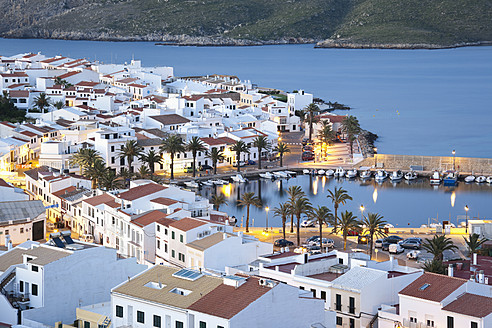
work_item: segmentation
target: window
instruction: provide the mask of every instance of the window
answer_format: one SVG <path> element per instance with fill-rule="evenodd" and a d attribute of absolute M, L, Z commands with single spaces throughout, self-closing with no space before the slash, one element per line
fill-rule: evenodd
<path fill-rule="evenodd" d="M 343 264 L 343 258 L 339 258 L 338 260 L 339 264 Z"/>
<path fill-rule="evenodd" d="M 350 320 L 349 323 L 349 328 L 355 328 L 355 319 L 351 318 L 348 320 Z"/>
<path fill-rule="evenodd" d="M 206 322 L 200 321 L 199 324 L 199 328 L 206 328 L 207 327 Z"/>
<path fill-rule="evenodd" d="M 123 307 L 118 305 L 116 305 L 116 317 L 123 318 Z"/>
<path fill-rule="evenodd" d="M 336 319 L 336 325 L 343 325 L 343 321 L 342 317 L 337 316 Z"/>
<path fill-rule="evenodd" d="M 447 319 L 447 328 L 454 328 L 454 317 L 448 316 Z"/>
<path fill-rule="evenodd" d="M 176 328 L 184 328 L 183 322 L 177 321 L 176 320 L 175 327 Z"/>
<path fill-rule="evenodd" d="M 168 230 L 166 227 L 164 231 L 165 235 L 168 235 Z"/>
<path fill-rule="evenodd" d="M 34 296 L 38 296 L 38 285 L 36 284 L 32 284 L 32 289 L 31 294 Z"/>
<path fill-rule="evenodd" d="M 326 292 L 325 291 L 321 291 L 321 299 L 326 300 Z"/>
<path fill-rule="evenodd" d="M 217 328 L 225 328 L 223 326 L 217 325 Z"/>
<path fill-rule="evenodd" d="M 471 328 L 478 328 L 478 323 L 476 322 L 471 322 Z"/>
<path fill-rule="evenodd" d="M 24 228 L 20 228 L 20 233 L 24 233 Z"/>
<path fill-rule="evenodd" d="M 140 323 L 144 323 L 144 312 L 140 311 L 137 311 L 137 322 Z"/>
<path fill-rule="evenodd" d="M 183 243 L 183 235 L 180 235 L 180 242 Z"/>
<path fill-rule="evenodd" d="M 335 304 L 336 308 L 337 311 L 341 311 L 341 306 L 342 308 L 341 301 L 341 296 L 340 294 L 336 294 L 336 300 Z"/>
<path fill-rule="evenodd" d="M 427 327 L 434 327 L 434 321 L 432 320 L 427 319 L 426 324 L 427 322 Z"/>
<path fill-rule="evenodd" d="M 172 257 L 175 258 L 175 250 L 172 250 L 171 253 Z"/>
<path fill-rule="evenodd" d="M 417 318 L 415 317 L 410 317 L 410 322 L 413 323 L 417 323 Z"/>
<path fill-rule="evenodd" d="M 171 233 L 171 238 L 174 239 L 175 239 L 175 233 L 173 230 Z"/>
<path fill-rule="evenodd" d="M 315 299 L 316 295 L 316 289 L 311 289 L 312 294 L 313 292 L 313 296 Z"/>
<path fill-rule="evenodd" d="M 158 327 L 160 328 L 161 326 L 161 317 L 157 315 L 153 315 L 153 325 L 154 327 Z"/>
<path fill-rule="evenodd" d="M 166 242 L 164 245 L 164 249 L 167 254 L 168 252 L 168 246 Z"/>
<path fill-rule="evenodd" d="M 349 297 L 349 313 L 354 314 L 355 314 L 355 298 L 351 297 Z"/>
<path fill-rule="evenodd" d="M 160 232 L 160 225 L 157 225 L 157 231 Z"/>
<path fill-rule="evenodd" d="M 84 328 L 90 328 L 91 326 L 89 321 L 84 321 Z"/>
<path fill-rule="evenodd" d="M 19 281 L 19 290 L 22 294 L 24 291 L 24 283 L 23 281 Z"/>
<path fill-rule="evenodd" d="M 160 240 L 157 240 L 157 248 L 160 249 Z"/>

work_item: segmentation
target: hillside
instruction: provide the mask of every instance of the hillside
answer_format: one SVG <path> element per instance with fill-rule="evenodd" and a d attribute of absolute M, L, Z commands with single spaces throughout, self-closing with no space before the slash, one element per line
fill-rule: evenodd
<path fill-rule="evenodd" d="M 0 35 L 4 37 L 110 40 L 145 40 L 175 42 L 182 44 L 233 44 L 304 43 L 329 39 L 339 44 L 426 44 L 449 45 L 465 42 L 492 41 L 492 0 L 424 0 L 418 1 L 360 0 L 205 0 L 197 1 L 161 0 L 0 0 Z"/>

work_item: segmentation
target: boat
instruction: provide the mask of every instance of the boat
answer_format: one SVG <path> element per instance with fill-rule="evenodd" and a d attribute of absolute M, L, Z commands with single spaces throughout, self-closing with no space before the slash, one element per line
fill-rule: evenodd
<path fill-rule="evenodd" d="M 475 176 L 471 175 L 466 177 L 465 177 L 464 181 L 467 183 L 470 183 L 475 181 Z"/>
<path fill-rule="evenodd" d="M 214 184 L 213 182 L 204 180 L 205 181 L 201 181 L 201 184 L 207 186 L 213 186 Z"/>
<path fill-rule="evenodd" d="M 241 174 L 237 174 L 237 175 L 231 177 L 234 182 L 237 182 L 242 183 L 246 182 L 246 180 Z"/>
<path fill-rule="evenodd" d="M 404 174 L 400 171 L 402 170 L 396 170 L 398 171 L 393 171 L 390 176 L 390 180 L 393 181 L 401 181 L 399 180 L 403 179 Z"/>
<path fill-rule="evenodd" d="M 289 178 L 290 176 L 286 173 L 282 171 L 276 171 L 278 172 L 273 172 L 273 174 L 275 177 L 282 178 Z"/>
<path fill-rule="evenodd" d="M 266 173 L 261 173 L 258 175 L 262 178 L 269 179 L 275 179 L 275 177 L 272 173 L 268 172 L 264 172 Z"/>
<path fill-rule="evenodd" d="M 284 171 L 285 173 L 291 176 L 296 175 L 297 175 L 297 173 L 293 171 Z"/>
<path fill-rule="evenodd" d="M 490 176 L 486 178 L 486 182 L 490 184 L 492 184 L 492 176 Z"/>
<path fill-rule="evenodd" d="M 475 181 L 477 183 L 484 183 L 486 181 L 486 177 L 484 176 L 478 176 Z"/>
<path fill-rule="evenodd" d="M 318 170 L 317 174 L 320 175 L 324 175 L 325 174 L 325 170 L 321 169 L 319 170 Z"/>
<path fill-rule="evenodd" d="M 334 176 L 337 177 L 343 177 L 345 174 L 345 170 L 341 167 L 340 167 L 336 169 L 334 173 Z"/>
<path fill-rule="evenodd" d="M 385 180 L 388 176 L 387 172 L 384 170 L 381 169 L 377 171 L 375 175 L 375 180 L 379 182 L 381 182 Z"/>
<path fill-rule="evenodd" d="M 372 175 L 372 172 L 369 170 L 364 170 L 360 172 L 360 178 L 363 179 L 370 179 Z"/>
<path fill-rule="evenodd" d="M 185 185 L 191 188 L 198 188 L 199 186 L 199 184 L 197 182 L 193 181 L 187 181 L 183 183 L 185 184 Z"/>
<path fill-rule="evenodd" d="M 404 178 L 409 181 L 417 179 L 418 176 L 416 172 L 412 171 L 410 171 L 405 174 Z"/>
<path fill-rule="evenodd" d="M 431 176 L 430 179 L 430 183 L 434 185 L 439 185 L 441 182 L 441 176 L 439 171 L 437 170 L 435 170 Z"/>
<path fill-rule="evenodd" d="M 327 171 L 326 169 L 326 173 L 325 171 L 326 176 L 333 176 L 335 172 L 333 169 L 328 169 Z"/>
<path fill-rule="evenodd" d="M 219 185 L 228 184 L 230 183 L 226 181 L 221 179 L 214 179 L 209 181 L 215 185 Z"/>
<path fill-rule="evenodd" d="M 445 186 L 455 186 L 457 183 L 459 173 L 453 170 L 451 171 L 446 171 L 445 173 L 445 177 L 443 178 L 443 182 Z"/>
<path fill-rule="evenodd" d="M 309 174 L 312 172 L 308 169 L 303 169 L 303 174 Z"/>
<path fill-rule="evenodd" d="M 346 177 L 350 179 L 357 177 L 358 172 L 357 169 L 351 169 L 346 172 Z"/>

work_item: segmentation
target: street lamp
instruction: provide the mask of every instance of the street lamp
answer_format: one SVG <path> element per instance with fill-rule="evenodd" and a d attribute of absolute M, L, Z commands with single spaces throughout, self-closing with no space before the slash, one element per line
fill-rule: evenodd
<path fill-rule="evenodd" d="M 454 150 L 452 150 L 453 158 L 453 172 L 455 169 L 455 155 L 456 151 Z"/>
<path fill-rule="evenodd" d="M 375 147 L 373 148 L 374 154 L 374 166 L 376 169 L 377 162 L 376 157 L 377 151 L 377 147 Z"/>
<path fill-rule="evenodd" d="M 360 210 L 363 217 L 363 211 L 364 213 L 365 208 L 363 204 L 360 205 Z"/>
<path fill-rule="evenodd" d="M 464 208 L 465 209 L 466 215 L 466 221 L 465 232 L 467 235 L 468 223 L 468 216 L 467 214 L 469 210 L 469 208 L 466 204 Z"/>
<path fill-rule="evenodd" d="M 378 250 L 376 247 L 375 250 L 374 249 L 376 256 L 376 262 L 378 259 Z"/>
<path fill-rule="evenodd" d="M 266 213 L 266 227 L 265 231 L 268 231 L 268 213 L 269 209 L 268 205 L 265 209 Z"/>

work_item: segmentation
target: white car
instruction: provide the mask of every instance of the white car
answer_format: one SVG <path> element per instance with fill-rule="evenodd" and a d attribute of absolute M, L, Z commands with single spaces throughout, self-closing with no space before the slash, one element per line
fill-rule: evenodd
<path fill-rule="evenodd" d="M 300 225 L 300 227 L 306 228 L 309 227 L 315 227 L 315 225 L 313 221 L 307 220 L 303 220 Z"/>
<path fill-rule="evenodd" d="M 322 241 L 323 247 L 333 248 L 334 246 L 334 240 L 326 238 L 323 238 L 323 243 Z M 308 243 L 309 246 L 319 246 L 319 238 L 316 238 Z"/>
<path fill-rule="evenodd" d="M 398 243 L 396 244 L 390 244 L 388 249 L 389 253 L 396 254 L 402 253 L 404 252 L 404 248 Z"/>
<path fill-rule="evenodd" d="M 374 243 L 374 247 L 377 248 L 382 248 L 383 244 L 383 239 L 377 239 Z"/>

